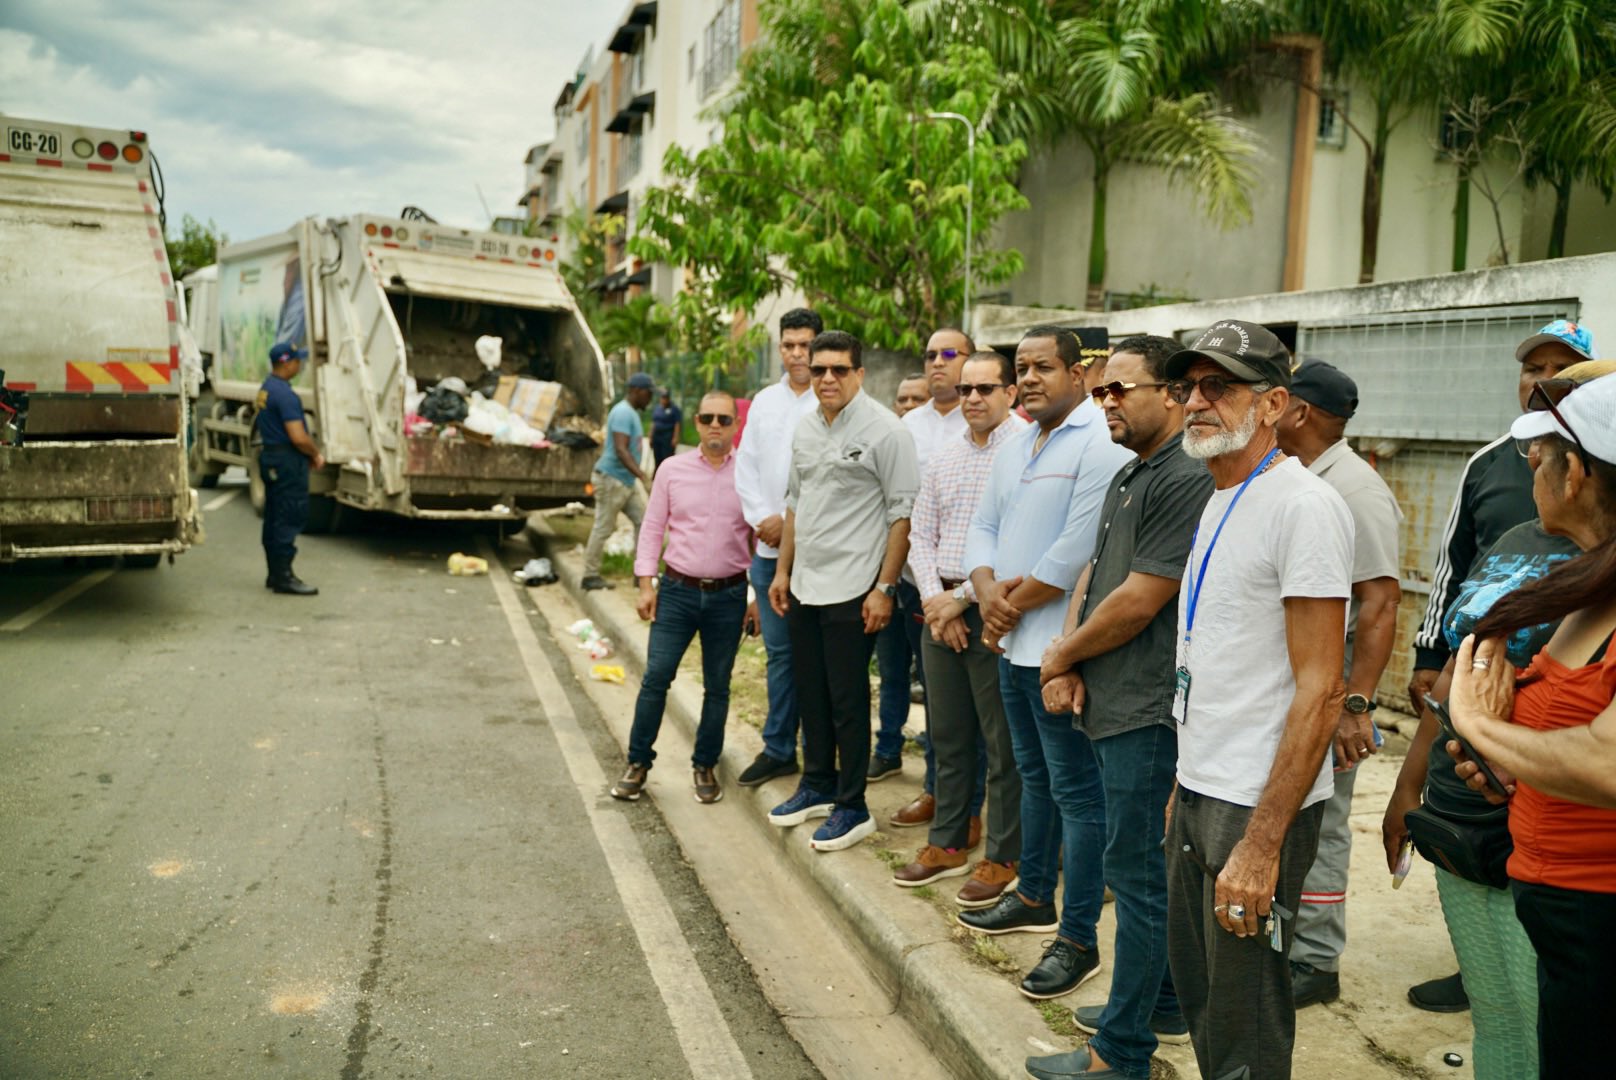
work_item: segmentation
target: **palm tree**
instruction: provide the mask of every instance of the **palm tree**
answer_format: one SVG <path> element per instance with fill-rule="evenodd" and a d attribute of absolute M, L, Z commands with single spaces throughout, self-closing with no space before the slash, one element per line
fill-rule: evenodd
<path fill-rule="evenodd" d="M 641 365 L 646 358 L 663 356 L 670 350 L 673 336 L 673 317 L 668 308 L 649 294 L 641 294 L 619 305 L 606 306 L 600 313 L 596 330 L 599 343 L 605 352 L 637 350 Z"/>

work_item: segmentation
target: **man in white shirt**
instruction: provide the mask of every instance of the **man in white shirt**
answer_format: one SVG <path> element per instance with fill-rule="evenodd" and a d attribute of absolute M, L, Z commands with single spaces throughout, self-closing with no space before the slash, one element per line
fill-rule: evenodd
<path fill-rule="evenodd" d="M 824 328 L 819 314 L 801 307 L 787 312 L 780 319 L 780 350 L 783 372 L 780 380 L 755 394 L 747 417 L 749 437 L 743 437 L 735 459 L 735 482 L 745 519 L 756 532 L 757 541 L 750 571 L 767 657 L 768 714 L 762 732 L 764 749 L 736 780 L 742 786 L 756 786 L 771 778 L 797 773 L 798 707 L 792 672 L 790 638 L 785 619 L 777 615 L 764 599 L 775 574 L 785 510 L 792 437 L 798 421 L 818 405 L 809 376 L 809 345 Z"/>

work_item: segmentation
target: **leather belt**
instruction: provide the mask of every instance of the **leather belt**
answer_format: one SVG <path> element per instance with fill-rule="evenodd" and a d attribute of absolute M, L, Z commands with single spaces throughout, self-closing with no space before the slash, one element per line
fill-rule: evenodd
<path fill-rule="evenodd" d="M 748 575 L 744 572 L 721 579 L 699 578 L 681 573 L 669 567 L 664 567 L 663 576 L 672 580 L 698 589 L 705 592 L 713 592 L 745 584 Z"/>
<path fill-rule="evenodd" d="M 945 577 L 940 577 L 940 581 L 943 591 L 951 593 L 966 582 L 962 579 L 953 579 Z"/>

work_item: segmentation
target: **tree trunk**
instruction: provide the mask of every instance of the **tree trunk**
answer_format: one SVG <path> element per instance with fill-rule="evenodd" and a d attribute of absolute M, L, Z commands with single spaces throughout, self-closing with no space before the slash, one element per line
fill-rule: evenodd
<path fill-rule="evenodd" d="M 1390 128 L 1385 104 L 1378 106 L 1373 142 L 1366 156 L 1361 221 L 1360 283 L 1374 282 L 1378 255 L 1378 236 L 1382 206 L 1382 189 Z"/>
<path fill-rule="evenodd" d="M 1458 185 L 1455 196 L 1453 215 L 1452 271 L 1461 272 L 1467 268 L 1467 262 L 1471 183 L 1469 165 L 1461 165 L 1458 174 Z"/>
<path fill-rule="evenodd" d="M 1556 180 L 1554 185 L 1556 197 L 1547 254 L 1547 258 L 1558 258 L 1564 256 L 1572 189 L 1570 178 L 1567 176 Z"/>
<path fill-rule="evenodd" d="M 1109 166 L 1097 159 L 1095 168 L 1087 284 L 1085 310 L 1096 311 L 1102 310 L 1104 301 L 1104 283 L 1107 261 L 1106 238 L 1107 187 Z"/>

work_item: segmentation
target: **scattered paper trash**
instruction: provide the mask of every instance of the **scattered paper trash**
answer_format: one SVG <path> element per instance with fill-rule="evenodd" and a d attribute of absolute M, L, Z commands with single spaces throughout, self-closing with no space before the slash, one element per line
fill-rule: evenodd
<path fill-rule="evenodd" d="M 448 574 L 455 576 L 470 576 L 486 574 L 488 570 L 488 565 L 485 559 L 456 552 L 449 557 L 447 562 Z"/>
<path fill-rule="evenodd" d="M 514 572 L 513 577 L 516 582 L 531 587 L 553 583 L 559 579 L 549 558 L 532 558 L 520 569 Z"/>
<path fill-rule="evenodd" d="M 590 619 L 581 619 L 570 625 L 567 631 L 578 638 L 578 647 L 586 651 L 591 659 L 600 660 L 613 655 L 613 647 L 609 639 L 601 635 Z"/>
<path fill-rule="evenodd" d="M 605 659 L 613 655 L 614 649 L 609 639 L 605 637 L 596 637 L 587 643 L 587 653 L 591 659 L 600 660 Z"/>
<path fill-rule="evenodd" d="M 624 666 L 620 664 L 594 664 L 591 668 L 590 675 L 591 679 L 621 685 L 625 682 L 626 673 Z"/>
<path fill-rule="evenodd" d="M 586 618 L 579 620 L 568 626 L 567 630 L 581 641 L 585 641 L 595 631 L 592 621 Z"/>

